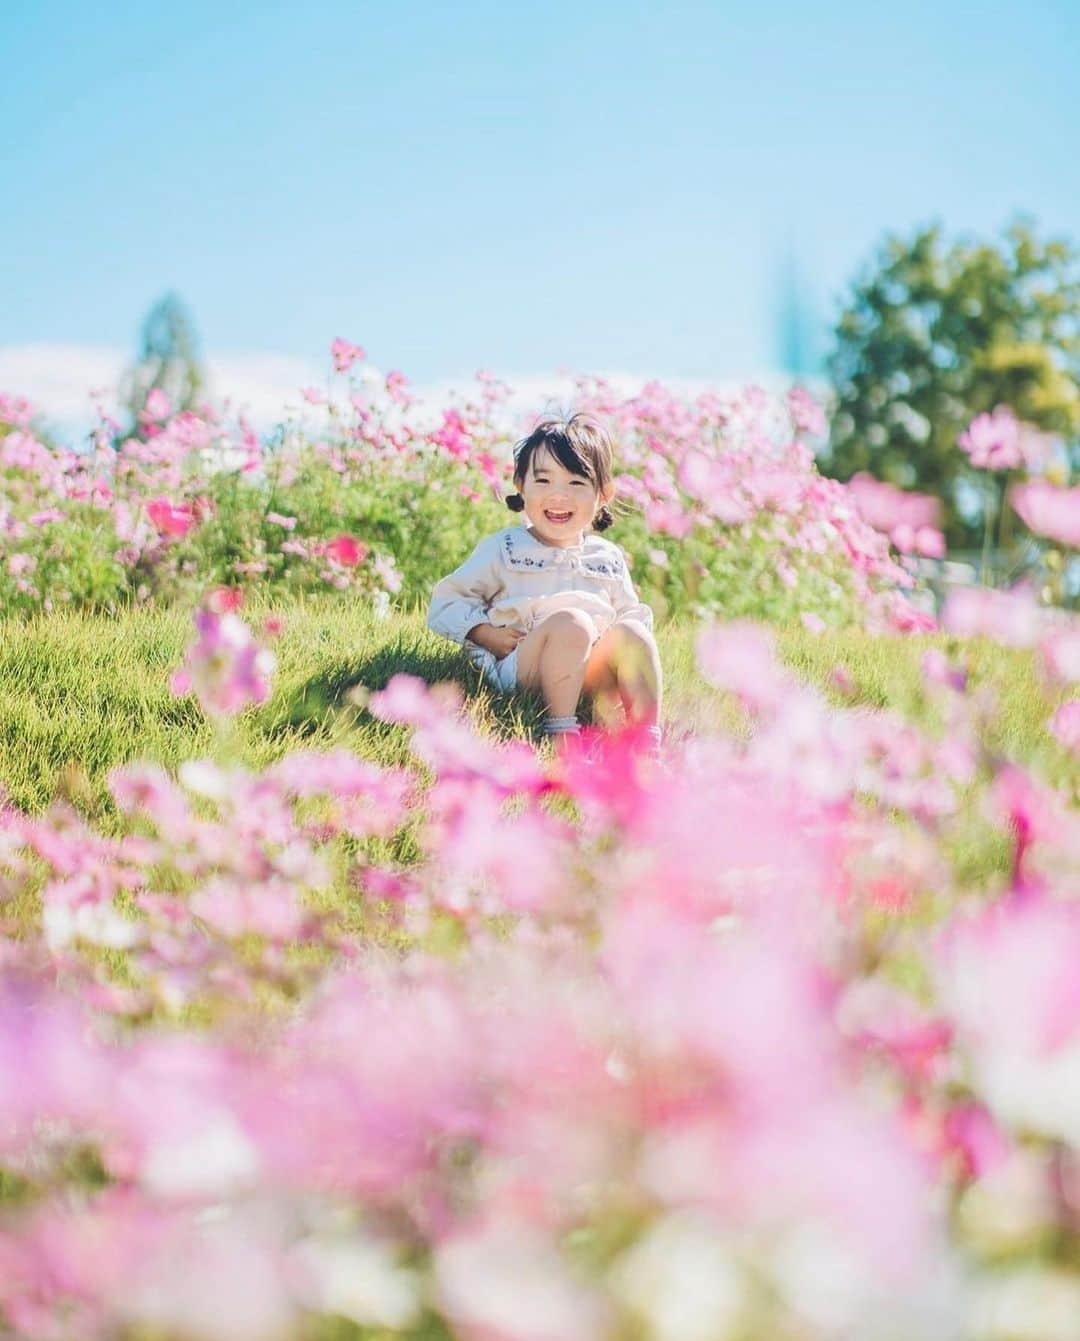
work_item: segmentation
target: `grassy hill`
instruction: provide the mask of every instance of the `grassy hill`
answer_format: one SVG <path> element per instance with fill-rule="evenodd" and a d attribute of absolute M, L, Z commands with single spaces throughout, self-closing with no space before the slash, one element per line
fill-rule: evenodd
<path fill-rule="evenodd" d="M 255 770 L 295 748 L 325 749 L 341 744 L 378 763 L 402 762 L 408 757 L 405 731 L 376 721 L 346 695 L 355 686 L 377 689 L 399 670 L 435 681 L 457 680 L 467 692 L 468 709 L 481 732 L 538 739 L 541 706 L 535 699 L 495 696 L 452 644 L 427 632 L 421 612 L 374 620 L 367 605 L 334 595 L 247 608 L 243 615 L 255 628 L 271 613 L 283 622 L 274 644 L 279 664 L 270 701 L 238 717 L 228 741 L 220 740 L 193 698 L 175 698 L 168 681 L 193 634 L 190 612 L 180 608 L 135 611 L 115 617 L 62 611 L 28 620 L 0 620 L 0 782 L 14 805 L 38 814 L 60 788 L 70 795 L 81 812 L 109 831 L 116 817 L 105 787 L 109 769 L 145 757 L 173 770 L 183 760 L 234 748 L 243 764 Z M 783 660 L 838 702 L 894 708 L 916 721 L 925 716 L 918 662 L 929 644 L 963 655 L 974 684 L 993 685 L 1000 703 L 991 744 L 1014 760 L 1038 760 L 1051 777 L 1064 777 L 1068 763 L 1043 727 L 1053 707 L 1028 654 L 976 642 L 966 646 L 947 638 L 873 637 L 854 631 L 817 635 L 791 628 L 777 632 Z M 676 737 L 714 726 L 740 724 L 735 704 L 705 683 L 694 667 L 694 626 L 675 621 L 657 631 L 666 675 L 665 726 Z M 844 668 L 850 684 L 842 691 L 835 678 L 836 667 Z"/>

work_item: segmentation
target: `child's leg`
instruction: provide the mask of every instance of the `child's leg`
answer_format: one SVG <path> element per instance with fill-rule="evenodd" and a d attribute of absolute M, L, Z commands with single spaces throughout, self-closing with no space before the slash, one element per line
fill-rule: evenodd
<path fill-rule="evenodd" d="M 662 672 L 658 650 L 651 632 L 646 626 L 636 621 L 626 621 L 611 626 L 593 647 L 587 663 L 583 683 L 584 690 L 598 697 L 605 713 L 609 712 L 613 688 L 620 698 L 628 721 L 652 726 L 659 721 L 662 696 Z"/>
<path fill-rule="evenodd" d="M 609 652 L 610 643 L 602 650 L 598 641 L 593 647 L 586 665 L 583 690 L 591 699 L 594 720 L 608 731 L 617 731 L 625 725 L 627 720 L 626 705 L 620 690 Z"/>
<path fill-rule="evenodd" d="M 576 715 L 590 650 L 596 638 L 595 626 L 589 615 L 576 611 L 559 611 L 546 619 L 517 644 L 517 683 L 526 688 L 539 689 L 546 703 L 551 718 L 567 718 Z"/>

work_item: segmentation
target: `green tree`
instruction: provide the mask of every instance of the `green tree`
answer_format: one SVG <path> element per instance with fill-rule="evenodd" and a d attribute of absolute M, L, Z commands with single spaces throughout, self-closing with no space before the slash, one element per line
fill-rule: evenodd
<path fill-rule="evenodd" d="M 999 243 L 944 242 L 939 224 L 918 231 L 910 241 L 889 236 L 865 275 L 854 284 L 835 330 L 836 345 L 828 365 L 837 397 L 823 469 L 843 480 L 862 469 L 899 486 L 937 493 L 945 504 L 947 536 L 952 544 L 975 544 L 980 533 L 982 488 L 964 490 L 976 474 L 957 445 L 958 436 L 976 414 L 1007 404 L 1021 419 L 1070 439 L 1080 428 L 1080 257 L 1066 240 L 1038 241 L 1029 222 L 1011 224 Z"/>
<path fill-rule="evenodd" d="M 167 395 L 174 412 L 192 409 L 198 402 L 205 380 L 198 356 L 194 325 L 184 304 L 176 294 L 170 292 L 157 301 L 150 310 L 143 323 L 137 360 L 124 376 L 121 388 L 121 399 L 127 406 L 134 422 L 152 390 L 159 389 Z"/>

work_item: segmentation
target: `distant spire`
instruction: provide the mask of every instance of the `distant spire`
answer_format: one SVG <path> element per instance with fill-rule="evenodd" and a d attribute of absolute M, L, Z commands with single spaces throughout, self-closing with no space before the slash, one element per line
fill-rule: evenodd
<path fill-rule="evenodd" d="M 814 340 L 810 329 L 804 288 L 793 242 L 788 241 L 780 268 L 777 324 L 778 362 L 788 377 L 797 381 L 813 375 L 818 371 L 813 350 Z"/>

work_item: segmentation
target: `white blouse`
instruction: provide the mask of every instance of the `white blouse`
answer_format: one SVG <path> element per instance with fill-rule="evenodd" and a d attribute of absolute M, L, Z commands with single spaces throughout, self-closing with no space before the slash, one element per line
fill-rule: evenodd
<path fill-rule="evenodd" d="M 556 611 L 573 608 L 591 616 L 599 634 L 615 623 L 633 619 L 652 629 L 653 615 L 650 607 L 639 601 L 621 548 L 597 534 L 588 533 L 580 545 L 564 548 L 545 544 L 523 525 L 513 525 L 483 539 L 455 571 L 435 584 L 426 621 L 432 630 L 463 644 L 473 662 L 484 667 L 494 656 L 465 637 L 479 623 L 513 627 L 527 633 Z"/>

